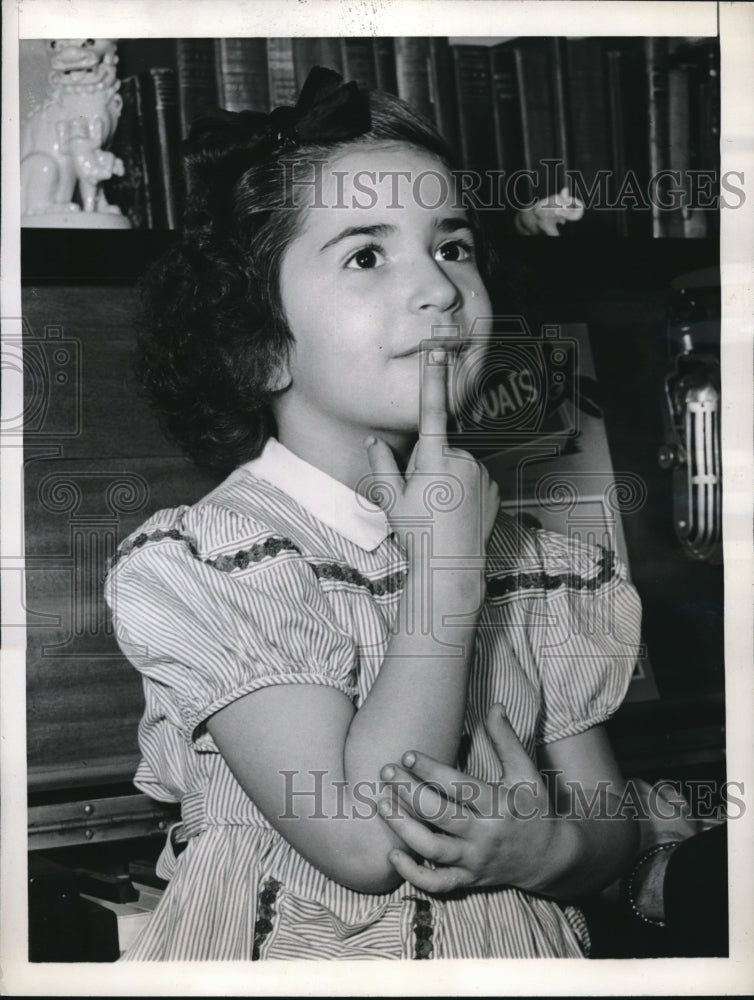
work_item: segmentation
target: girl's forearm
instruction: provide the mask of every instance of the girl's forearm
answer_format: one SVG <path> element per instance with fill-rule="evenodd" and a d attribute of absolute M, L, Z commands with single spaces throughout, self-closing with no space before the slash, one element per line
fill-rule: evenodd
<path fill-rule="evenodd" d="M 464 721 L 469 670 L 473 655 L 478 617 L 483 599 L 483 572 L 482 568 L 457 570 L 432 570 L 431 562 L 424 574 L 417 565 L 410 568 L 399 610 L 398 626 L 390 641 L 376 681 L 350 725 L 344 750 L 345 773 L 348 780 L 379 780 L 379 772 L 386 762 L 397 759 L 409 748 L 418 749 L 448 763 L 455 761 Z M 461 617 L 463 624 L 449 624 L 452 617 Z"/>
<path fill-rule="evenodd" d="M 359 892 L 390 893 L 402 880 L 387 856 L 402 841 L 377 812 L 377 802 L 389 796 L 379 775 L 382 768 L 410 748 L 424 748 L 448 761 L 455 757 L 464 719 L 469 666 L 473 653 L 478 609 L 482 602 L 478 576 L 470 571 L 435 574 L 431 600 L 423 605 L 437 609 L 425 618 L 426 628 L 411 628 L 411 622 L 418 619 L 416 600 L 421 600 L 421 574 L 415 569 L 410 573 L 400 604 L 401 617 L 376 680 L 357 712 L 348 699 L 326 686 L 273 686 L 232 702 L 208 721 L 208 728 L 238 781 L 276 829 L 307 859 L 329 877 Z M 469 622 L 453 627 L 444 618 L 468 614 Z"/>
<path fill-rule="evenodd" d="M 382 893 L 392 891 L 403 880 L 388 859 L 388 852 L 402 843 L 375 811 L 376 803 L 389 796 L 379 774 L 387 761 L 398 759 L 409 748 L 421 749 L 449 763 L 455 760 L 464 721 L 469 669 L 473 654 L 479 608 L 482 603 L 478 572 L 435 573 L 431 601 L 420 592 L 422 576 L 416 568 L 410 570 L 400 604 L 398 625 L 388 645 L 380 671 L 366 699 L 350 721 L 343 748 L 343 812 L 351 818 L 333 823 L 318 862 L 320 868 L 344 884 L 359 891 Z M 445 619 L 462 615 L 469 619 L 465 625 L 450 625 Z M 333 799 L 332 785 L 325 779 L 324 800 Z M 423 620 L 425 627 L 410 625 Z M 360 800 L 365 796 L 369 807 Z"/>

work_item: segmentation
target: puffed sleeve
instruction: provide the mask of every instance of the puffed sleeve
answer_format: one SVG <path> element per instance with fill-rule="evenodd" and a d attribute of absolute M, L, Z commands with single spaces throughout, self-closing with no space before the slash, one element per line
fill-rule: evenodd
<path fill-rule="evenodd" d="M 638 595 L 627 579 L 626 568 L 612 551 L 541 529 L 533 532 L 533 540 L 539 554 L 543 600 L 541 616 L 545 626 L 536 630 L 537 644 L 536 655 L 540 674 L 541 704 L 536 743 L 544 744 L 577 734 L 605 721 L 618 709 L 626 694 L 639 651 L 641 611 Z"/>
<path fill-rule="evenodd" d="M 201 750 L 216 750 L 204 723 L 211 715 L 240 697 L 269 685 L 306 683 L 331 686 L 354 698 L 355 639 L 340 627 L 311 567 L 289 539 L 273 536 L 268 529 L 232 511 L 207 506 L 182 511 L 179 516 L 163 511 L 125 543 L 106 581 L 106 598 L 111 608 L 116 636 L 122 651 L 142 675 L 146 684 L 159 686 L 160 700 L 174 706 L 176 722 L 186 740 Z"/>

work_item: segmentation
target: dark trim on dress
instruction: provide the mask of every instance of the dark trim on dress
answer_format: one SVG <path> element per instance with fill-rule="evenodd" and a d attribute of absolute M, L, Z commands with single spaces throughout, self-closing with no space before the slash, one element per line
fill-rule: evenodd
<path fill-rule="evenodd" d="M 260 561 L 264 558 L 277 556 L 281 551 L 293 551 L 300 554 L 298 547 L 288 538 L 271 537 L 244 550 L 240 550 L 233 555 L 226 554 L 211 558 L 200 557 L 194 539 L 176 529 L 157 529 L 149 533 L 142 533 L 127 541 L 118 549 L 110 564 L 110 570 L 123 558 L 148 543 L 158 542 L 168 539 L 185 543 L 191 555 L 223 572 L 229 572 L 235 569 L 245 569 L 251 563 Z"/>
<path fill-rule="evenodd" d="M 286 537 L 271 537 L 233 554 L 225 554 L 212 558 L 201 557 L 194 540 L 177 529 L 158 529 L 149 533 L 139 534 L 130 541 L 124 542 L 110 562 L 110 569 L 133 551 L 149 543 L 159 542 L 166 539 L 184 542 L 193 557 L 222 572 L 229 573 L 235 570 L 245 570 L 250 565 L 266 558 L 273 558 L 283 552 L 291 552 L 303 556 L 298 546 Z M 405 571 L 390 573 L 373 581 L 353 567 L 332 562 L 314 563 L 306 560 L 319 580 L 332 580 L 363 588 L 374 596 L 392 595 L 401 589 L 405 580 Z"/>
<path fill-rule="evenodd" d="M 414 913 L 412 921 L 412 925 L 414 936 L 414 960 L 426 960 L 431 958 L 434 948 L 433 936 L 434 932 L 432 910 L 430 901 L 416 896 L 407 896 L 403 899 L 414 901 Z"/>
<path fill-rule="evenodd" d="M 263 884 L 258 895 L 257 917 L 255 922 L 252 955 L 251 961 L 256 961 L 260 959 L 260 948 L 273 929 L 273 920 L 277 915 L 277 911 L 274 906 L 278 894 L 282 886 L 280 882 L 273 878 L 268 878 Z"/>
<path fill-rule="evenodd" d="M 570 573 L 550 575 L 544 572 L 510 574 L 505 576 L 487 578 L 487 596 L 493 599 L 499 599 L 521 591 L 533 590 L 550 591 L 563 587 L 575 591 L 595 591 L 612 580 L 616 572 L 616 560 L 613 551 L 604 550 L 597 566 L 598 570 L 597 574 L 589 579 Z"/>
<path fill-rule="evenodd" d="M 371 580 L 353 567 L 332 563 L 311 564 L 313 569 L 319 580 L 334 580 L 364 588 L 374 596 L 392 595 L 403 587 L 406 575 L 405 571 L 388 574 L 381 579 Z"/>
<path fill-rule="evenodd" d="M 184 542 L 193 556 L 221 572 L 228 573 L 238 569 L 245 570 L 250 565 L 266 558 L 274 558 L 282 552 L 291 552 L 303 557 L 300 548 L 286 537 L 270 537 L 245 549 L 211 558 L 200 557 L 194 540 L 177 529 L 158 529 L 149 533 L 143 533 L 123 543 L 110 562 L 111 571 L 122 558 L 146 544 L 167 539 Z M 593 592 L 614 579 L 616 572 L 616 556 L 611 550 L 603 550 L 595 575 L 588 579 L 572 573 L 549 574 L 545 572 L 519 573 L 487 577 L 487 598 L 498 600 L 522 591 L 552 591 L 564 586 L 567 590 Z M 391 572 L 373 581 L 352 566 L 331 562 L 314 563 L 306 560 L 319 580 L 332 580 L 363 588 L 375 597 L 390 596 L 402 590 L 406 577 L 406 571 Z"/>

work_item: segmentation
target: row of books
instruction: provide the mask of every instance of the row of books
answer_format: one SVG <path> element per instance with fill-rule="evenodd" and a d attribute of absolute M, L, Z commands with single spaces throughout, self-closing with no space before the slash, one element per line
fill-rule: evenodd
<path fill-rule="evenodd" d="M 453 47 L 457 89 L 461 102 L 459 118 L 464 159 L 467 164 L 502 169 L 510 175 L 522 170 L 537 171 L 540 198 L 566 186 L 590 208 L 579 228 L 595 234 L 701 237 L 714 234 L 719 222 L 714 206 L 719 192 L 720 88 L 718 40 L 653 37 L 514 38 L 490 47 L 474 45 Z M 693 178 L 695 170 L 709 173 L 708 182 Z M 494 133 L 483 124 L 494 120 Z"/>
<path fill-rule="evenodd" d="M 125 162 L 126 174 L 109 182 L 111 197 L 128 213 L 134 227 L 175 228 L 186 184 L 180 162 L 180 143 L 195 116 L 212 107 L 266 111 L 295 101 L 300 88 L 313 65 L 326 65 L 365 86 L 395 93 L 436 123 L 469 170 L 505 172 L 503 178 L 486 175 L 478 196 L 482 205 L 497 198 L 513 210 L 535 197 L 543 197 L 568 184 L 573 193 L 593 203 L 579 227 L 584 232 L 620 235 L 705 236 L 715 231 L 717 214 L 706 206 L 715 203 L 719 158 L 719 49 L 716 39 L 519 37 L 494 44 L 453 44 L 445 37 L 403 37 L 395 38 L 248 38 L 175 40 L 175 64 L 145 70 L 122 80 L 123 111 L 112 148 Z M 688 171 L 710 171 L 712 178 L 700 187 Z"/>

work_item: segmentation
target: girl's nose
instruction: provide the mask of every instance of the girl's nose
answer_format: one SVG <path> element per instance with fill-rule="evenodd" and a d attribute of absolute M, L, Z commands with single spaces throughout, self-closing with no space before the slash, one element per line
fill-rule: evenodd
<path fill-rule="evenodd" d="M 454 312 L 460 304 L 460 295 L 457 287 L 439 263 L 430 258 L 409 266 L 408 277 L 410 284 L 410 303 L 412 308 L 418 310 L 434 309 L 441 313 Z"/>

